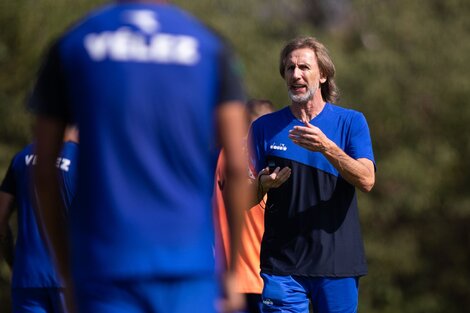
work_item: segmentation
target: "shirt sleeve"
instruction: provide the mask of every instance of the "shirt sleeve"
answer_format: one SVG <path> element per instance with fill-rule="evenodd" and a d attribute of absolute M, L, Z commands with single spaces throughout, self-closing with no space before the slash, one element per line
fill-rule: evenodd
<path fill-rule="evenodd" d="M 373 151 L 372 147 L 372 143 L 369 128 L 366 119 L 362 113 L 357 113 L 353 115 L 351 122 L 349 138 L 346 153 L 350 156 L 355 159 L 366 158 L 370 160 L 375 163 Z"/>
<path fill-rule="evenodd" d="M 70 121 L 70 116 L 66 94 L 66 81 L 60 56 L 59 45 L 59 40 L 52 45 L 52 46 L 48 52 L 39 71 L 37 79 L 28 102 L 28 109 L 37 115 L 41 115 L 58 118 L 66 121 Z"/>
<path fill-rule="evenodd" d="M 248 143 L 249 150 L 250 156 L 250 163 L 252 164 L 255 171 L 255 176 L 264 168 L 266 167 L 265 161 L 265 153 L 263 147 L 264 145 L 263 138 L 261 138 L 257 121 L 256 121 L 251 125 L 248 137 L 249 142 Z"/>
<path fill-rule="evenodd" d="M 2 191 L 10 194 L 16 197 L 16 185 L 15 176 L 13 170 L 13 160 L 12 160 L 9 166 L 5 176 L 0 186 L 0 191 Z"/>

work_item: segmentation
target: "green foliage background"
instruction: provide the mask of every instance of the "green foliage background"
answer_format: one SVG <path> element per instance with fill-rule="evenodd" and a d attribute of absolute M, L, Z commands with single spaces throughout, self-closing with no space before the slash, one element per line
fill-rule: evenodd
<path fill-rule="evenodd" d="M 174 1 L 216 29 L 232 43 L 244 65 L 244 73 L 250 97 L 272 99 L 279 108 L 288 103 L 284 85 L 277 71 L 279 51 L 287 40 L 299 35 L 317 36 L 329 48 L 337 68 L 337 80 L 343 94 L 338 104 L 360 110 L 366 115 L 372 133 L 377 163 L 377 184 L 372 194 L 360 195 L 361 215 L 370 272 L 360 283 L 360 312 L 445 313 L 464 312 L 470 305 L 470 233 L 468 229 L 470 222 L 470 169 L 470 138 L 468 128 L 470 120 L 470 39 L 470 2 L 465 0 L 382 0 L 257 0 L 209 0 L 187 1 Z M 96 0 L 0 0 L 0 173 L 4 173 L 13 154 L 31 139 L 29 130 L 31 119 L 24 109 L 24 103 L 45 49 L 51 40 L 89 9 L 105 2 Z M 9 312 L 9 272 L 5 264 L 0 263 L 0 311 Z"/>

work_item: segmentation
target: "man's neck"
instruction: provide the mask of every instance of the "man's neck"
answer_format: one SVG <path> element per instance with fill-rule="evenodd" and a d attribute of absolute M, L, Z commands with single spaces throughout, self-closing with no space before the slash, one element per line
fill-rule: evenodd
<path fill-rule="evenodd" d="M 318 115 L 323 109 L 326 103 L 322 100 L 320 101 L 316 101 L 312 100 L 305 103 L 298 103 L 292 102 L 290 106 L 290 109 L 293 114 L 299 121 L 304 122 L 308 122 L 310 121 Z"/>

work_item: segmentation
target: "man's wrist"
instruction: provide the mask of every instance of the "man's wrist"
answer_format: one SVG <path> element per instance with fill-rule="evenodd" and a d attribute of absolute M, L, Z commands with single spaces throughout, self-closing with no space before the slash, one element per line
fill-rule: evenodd
<path fill-rule="evenodd" d="M 334 153 L 334 151 L 337 146 L 333 141 L 328 138 L 327 138 L 325 143 L 323 144 L 323 148 L 321 152 L 323 154 L 326 156 L 329 155 L 333 155 Z"/>

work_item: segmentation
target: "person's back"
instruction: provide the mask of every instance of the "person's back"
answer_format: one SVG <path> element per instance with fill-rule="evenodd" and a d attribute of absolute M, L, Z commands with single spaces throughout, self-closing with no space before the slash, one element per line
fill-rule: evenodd
<path fill-rule="evenodd" d="M 45 243 L 42 239 L 34 211 L 34 204 L 32 200 L 32 178 L 30 174 L 32 171 L 32 166 L 36 164 L 37 160 L 33 150 L 33 145 L 30 144 L 16 154 L 11 163 L 9 171 L 11 171 L 12 177 L 6 176 L 2 186 L 2 190 L 15 196 L 18 209 L 18 220 L 17 237 L 15 247 L 14 265 L 12 276 L 12 288 L 37 288 L 48 287 L 57 288 L 61 286 L 55 272 Z"/>
<path fill-rule="evenodd" d="M 79 280 L 98 279 L 124 279 L 140 277 L 159 278 L 212 275 L 214 264 L 212 249 L 213 236 L 210 199 L 216 156 L 214 115 L 220 103 L 243 100 L 240 86 L 230 67 L 230 58 L 223 42 L 204 26 L 192 17 L 170 5 L 128 3 L 108 6 L 94 12 L 57 41 L 42 72 L 33 99 L 33 108 L 40 114 L 63 120 L 72 119 L 79 124 L 80 132 L 80 172 L 77 196 L 71 215 L 72 227 L 72 250 L 74 276 Z M 45 99 L 55 98 L 48 93 L 47 79 L 62 81 L 60 101 L 47 104 Z"/>
<path fill-rule="evenodd" d="M 0 187 L 0 191 L 3 195 L 0 202 L 0 211 L 13 210 L 14 201 L 18 209 L 17 220 L 17 236 L 14 251 L 14 261 L 12 271 L 12 296 L 13 312 L 63 312 L 62 302 L 63 292 L 61 283 L 55 269 L 49 252 L 40 229 L 40 221 L 35 212 L 35 205 L 32 174 L 33 167 L 37 165 L 37 157 L 34 151 L 34 144 L 29 144 L 14 156 L 6 175 Z M 69 196 L 73 198 L 75 188 L 76 166 L 76 146 L 69 142 L 65 142 L 61 155 L 56 164 L 63 187 L 66 183 Z M 0 215 L 6 219 L 8 215 L 2 214 Z M 70 207 L 68 202 L 65 207 Z"/>
<path fill-rule="evenodd" d="M 74 256 L 81 269 L 79 275 L 126 275 L 130 270 L 135 274 L 183 275 L 196 269 L 210 272 L 213 258 L 210 251 L 211 237 L 209 203 L 213 170 L 211 161 L 213 128 L 214 90 L 220 83 L 212 73 L 220 70 L 218 62 L 222 47 L 220 42 L 199 23 L 172 6 L 128 4 L 107 7 L 92 15 L 60 40 L 56 46 L 58 57 L 65 71 L 64 83 L 70 94 L 72 114 L 80 126 L 81 136 L 79 192 L 76 205 L 79 209 L 71 213 L 75 243 L 79 248 Z M 206 232 L 199 236 L 186 236 L 195 232 Z M 110 256 L 120 256 L 110 263 Z M 101 227 L 105 220 L 107 227 Z M 124 246 L 126 253 L 121 253 Z"/>

